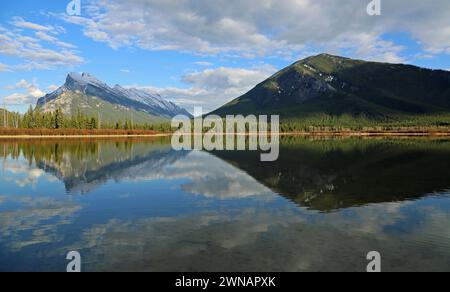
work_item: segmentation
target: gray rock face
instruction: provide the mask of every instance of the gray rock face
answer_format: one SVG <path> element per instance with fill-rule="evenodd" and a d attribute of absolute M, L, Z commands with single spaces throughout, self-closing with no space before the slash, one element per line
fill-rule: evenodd
<path fill-rule="evenodd" d="M 172 117 L 181 114 L 189 116 L 191 115 L 188 112 L 175 104 L 166 100 L 158 94 L 152 93 L 134 88 L 125 89 L 119 85 L 114 86 L 114 91 L 120 95 L 125 96 L 134 102 L 137 102 L 145 105 L 149 107 L 156 113 L 159 115 Z"/>
<path fill-rule="evenodd" d="M 259 85 L 247 94 L 255 97 L 256 104 L 260 108 L 271 108 L 288 104 L 300 104 L 306 101 L 318 98 L 331 93 L 336 90 L 328 83 L 326 81 L 307 74 L 304 74 L 295 70 L 290 70 L 278 78 L 276 84 L 271 88 L 265 83 Z"/>
<path fill-rule="evenodd" d="M 313 77 L 309 75 L 302 74 L 297 71 L 292 71 L 280 78 L 278 82 L 280 87 L 279 93 L 286 98 L 295 103 L 301 103 L 308 100 L 317 98 L 322 96 L 331 90 L 327 83 L 320 79 Z"/>
<path fill-rule="evenodd" d="M 190 114 L 184 109 L 156 94 L 151 94 L 142 90 L 132 88 L 126 89 L 118 85 L 112 88 L 105 83 L 86 73 L 81 74 L 71 73 L 67 76 L 65 84 L 53 92 L 39 99 L 37 103 L 38 108 L 49 102 L 59 98 L 64 92 L 72 92 L 94 97 L 98 98 L 107 102 L 147 113 L 158 117 L 171 118 L 179 114 L 190 116 Z"/>

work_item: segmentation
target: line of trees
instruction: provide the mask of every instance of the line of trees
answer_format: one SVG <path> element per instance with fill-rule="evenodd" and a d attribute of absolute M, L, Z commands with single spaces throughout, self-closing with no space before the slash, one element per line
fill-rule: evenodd
<path fill-rule="evenodd" d="M 37 108 L 30 106 L 26 113 L 22 115 L 20 113 L 10 112 L 0 108 L 0 127 L 22 129 L 70 129 L 93 130 L 107 129 L 126 130 L 149 130 L 165 132 L 170 131 L 171 127 L 170 123 L 156 124 L 140 124 L 132 122 L 131 120 L 119 121 L 113 123 L 104 121 L 100 121 L 98 117 L 88 116 L 78 111 L 73 115 L 67 115 L 60 109 L 50 112 L 51 111 L 44 112 Z"/>
<path fill-rule="evenodd" d="M 407 129 L 410 130 L 446 130 L 450 129 L 450 114 L 441 114 L 443 115 L 425 116 L 418 115 L 401 117 L 397 120 L 376 120 L 363 117 L 343 116 L 335 117 L 324 115 L 320 115 L 308 118 L 292 118 L 281 120 L 280 127 L 281 132 L 307 132 L 330 131 L 368 131 L 372 130 L 383 131 L 390 131 Z M 30 107 L 24 115 L 18 113 L 5 111 L 4 109 L 0 109 L 0 128 L 27 129 L 67 129 L 90 130 L 146 130 L 162 132 L 171 132 L 177 129 L 172 129 L 170 122 L 155 124 L 139 124 L 127 119 L 124 121 L 119 120 L 116 122 L 100 121 L 98 116 L 88 116 L 78 111 L 73 115 L 65 115 L 61 109 L 51 112 L 44 112 L 37 108 Z"/>

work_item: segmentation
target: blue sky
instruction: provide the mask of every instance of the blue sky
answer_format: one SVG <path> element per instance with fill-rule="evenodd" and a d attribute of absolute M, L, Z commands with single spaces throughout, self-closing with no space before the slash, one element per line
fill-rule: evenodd
<path fill-rule="evenodd" d="M 407 63 L 435 69 L 450 69 L 450 0 L 419 1 L 415 0 L 382 1 L 382 16 L 368 16 L 365 9 L 370 0 L 315 0 L 139 0 L 120 1 L 116 0 L 81 0 L 81 16 L 71 16 L 66 13 L 66 7 L 70 0 L 47 1 L 19 0 L 0 2 L 0 99 L 9 109 L 23 111 L 40 96 L 63 84 L 68 71 L 87 72 L 112 85 L 119 84 L 156 92 L 190 110 L 195 106 L 203 106 L 205 110 L 211 110 L 242 94 L 278 70 L 304 57 L 324 52 L 369 60 Z"/>

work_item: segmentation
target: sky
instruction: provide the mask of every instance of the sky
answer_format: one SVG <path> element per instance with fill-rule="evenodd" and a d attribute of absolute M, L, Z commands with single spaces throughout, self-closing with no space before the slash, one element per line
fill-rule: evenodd
<path fill-rule="evenodd" d="M 366 12 L 370 0 L 120 0 L 80 0 L 80 15 L 74 9 L 67 11 L 70 0 L 18 0 L 13 1 L 0 1 L 0 103 L 9 109 L 23 112 L 40 97 L 62 85 L 69 72 L 87 72 L 112 86 L 118 84 L 158 93 L 192 112 L 194 106 L 201 106 L 206 111 L 210 111 L 243 94 L 279 70 L 305 57 L 322 53 L 327 53 L 365 60 L 398 63 L 406 63 L 428 68 L 450 70 L 450 0 L 381 0 L 381 15 L 371 16 Z"/>

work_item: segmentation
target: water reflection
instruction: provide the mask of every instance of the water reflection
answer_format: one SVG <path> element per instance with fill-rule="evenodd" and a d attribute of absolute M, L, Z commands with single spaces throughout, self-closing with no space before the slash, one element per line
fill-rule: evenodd
<path fill-rule="evenodd" d="M 370 249 L 382 252 L 384 270 L 429 271 L 450 271 L 450 194 L 450 173 L 447 169 L 450 153 L 450 142 L 446 140 L 368 140 L 354 139 L 314 141 L 291 137 L 282 139 L 280 159 L 273 163 L 260 163 L 258 153 L 242 152 L 172 152 L 168 139 L 98 140 L 71 141 L 5 142 L 0 145 L 3 155 L 0 182 L 0 270 L 64 271 L 66 251 L 77 250 L 83 255 L 84 270 L 99 271 L 364 271 L 367 263 L 365 256 Z"/>
<path fill-rule="evenodd" d="M 108 270 L 153 271 L 315 271 L 364 271 L 366 263 L 363 256 L 370 250 L 380 250 L 385 258 L 385 270 L 394 270 L 440 271 L 449 269 L 449 256 L 448 247 L 450 243 L 448 206 L 444 210 L 424 208 L 415 211 L 423 213 L 417 218 L 399 206 L 392 204 L 382 205 L 362 210 L 352 210 L 351 214 L 334 214 L 328 217 L 314 216 L 293 210 L 276 211 L 256 209 L 232 210 L 172 218 L 145 219 L 134 221 L 124 221 L 112 220 L 105 224 L 95 226 L 85 232 L 83 245 L 93 248 L 99 248 L 94 255 L 95 269 Z M 398 237 L 387 230 L 394 227 L 397 220 L 416 220 L 420 219 L 422 223 L 402 232 Z"/>
<path fill-rule="evenodd" d="M 41 244 L 48 244 L 58 241 L 60 236 L 57 231 L 58 226 L 69 225 L 73 216 L 82 208 L 79 204 L 47 197 L 34 198 L 30 196 L 25 196 L 21 197 L 4 197 L 2 203 L 8 203 L 19 207 L 12 210 L 2 211 L 0 214 L 0 233 L 3 238 L 9 238 L 13 239 L 3 243 L 9 248 L 14 251 L 19 251 L 24 248 Z"/>
<path fill-rule="evenodd" d="M 242 152 L 214 152 L 217 156 L 243 170 L 260 182 L 279 194 L 288 198 L 301 206 L 305 206 L 313 210 L 330 211 L 342 208 L 378 203 L 417 199 L 435 192 L 447 191 L 450 187 L 450 172 L 447 165 L 450 160 L 450 141 L 440 139 L 431 140 L 417 139 L 329 139 L 307 140 L 303 138 L 287 137 L 283 141 L 279 160 L 273 163 L 260 163 L 258 157 L 254 153 Z"/>

